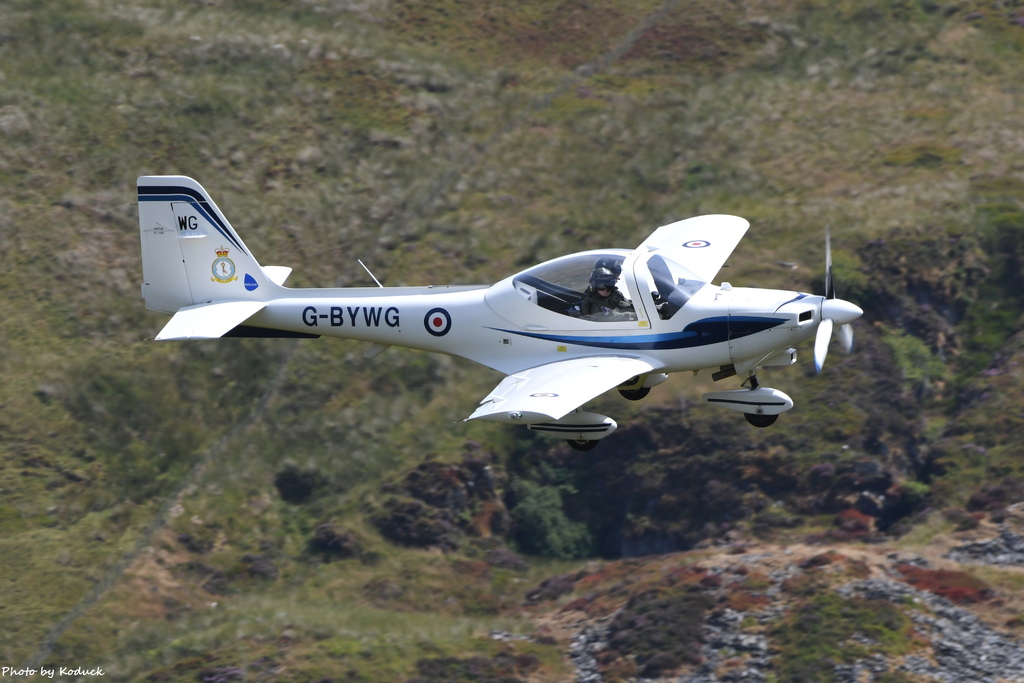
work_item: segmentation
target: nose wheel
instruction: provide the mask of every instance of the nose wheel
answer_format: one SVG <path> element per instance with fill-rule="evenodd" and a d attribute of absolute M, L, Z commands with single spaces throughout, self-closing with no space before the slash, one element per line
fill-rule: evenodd
<path fill-rule="evenodd" d="M 774 424 L 778 418 L 778 414 L 772 415 L 748 413 L 744 413 L 744 416 L 748 423 L 759 428 L 765 428 Z"/>
<path fill-rule="evenodd" d="M 743 413 L 748 423 L 757 428 L 765 428 L 775 424 L 779 414 L 793 408 L 792 399 L 783 392 L 776 389 L 761 386 L 756 375 L 752 372 L 743 384 L 744 389 L 707 393 L 702 397 L 705 402 Z"/>
<path fill-rule="evenodd" d="M 774 424 L 778 418 L 778 414 L 744 413 L 744 416 L 748 423 L 759 428 L 765 428 Z M 751 374 L 744 386 L 749 386 L 749 389 L 755 391 L 761 388 L 756 374 Z"/>
<path fill-rule="evenodd" d="M 649 387 L 641 387 L 643 388 L 629 390 L 621 389 L 619 391 L 620 395 L 628 400 L 635 401 L 641 400 L 649 394 L 651 390 Z"/>

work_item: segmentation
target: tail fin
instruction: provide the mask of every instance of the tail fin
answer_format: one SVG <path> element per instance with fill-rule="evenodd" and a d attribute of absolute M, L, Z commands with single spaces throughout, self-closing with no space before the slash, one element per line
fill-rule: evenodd
<path fill-rule="evenodd" d="M 267 301 L 287 274 L 287 269 L 271 267 L 266 271 L 261 267 L 202 186 L 193 179 L 182 176 L 141 176 L 137 180 L 143 268 L 142 294 L 148 309 L 172 313 L 186 307 L 226 301 Z"/>

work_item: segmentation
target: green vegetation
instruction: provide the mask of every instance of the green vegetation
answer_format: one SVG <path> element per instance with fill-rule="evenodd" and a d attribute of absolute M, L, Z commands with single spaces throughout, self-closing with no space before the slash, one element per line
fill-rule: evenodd
<path fill-rule="evenodd" d="M 516 502 L 510 510 L 511 520 L 515 528 L 514 539 L 519 549 L 528 554 L 543 555 L 564 559 L 576 559 L 590 554 L 591 540 L 584 524 L 570 521 L 565 515 L 562 496 L 557 488 L 536 485 L 525 478 L 516 482 L 511 489 L 510 494 Z"/>
<path fill-rule="evenodd" d="M 575 559 L 659 553 L 749 534 L 768 539 L 853 540 L 907 532 L 912 540 L 974 522 L 1024 498 L 1021 305 L 1024 265 L 1024 182 L 1018 175 L 1019 63 L 1024 44 L 1018 9 L 995 0 L 871 2 L 527 2 L 505 5 L 456 2 L 229 2 L 0 0 L 0 336 L 0 605 L 6 630 L 0 661 L 105 666 L 118 681 L 288 677 L 298 680 L 566 680 L 565 643 L 551 637 L 503 644 L 486 636 L 493 629 L 532 634 L 536 626 L 522 606 L 534 587 L 580 571 Z M 754 227 L 722 276 L 734 283 L 822 291 L 822 225 L 832 224 L 839 294 L 865 307 L 853 356 L 834 353 L 816 378 L 803 350 L 799 367 L 764 373 L 798 403 L 774 429 L 761 431 L 698 404 L 710 381 L 677 377 L 637 405 L 609 395 L 595 403 L 618 419 L 621 431 L 588 455 L 501 425 L 458 423 L 500 377 L 452 359 L 396 349 L 367 362 L 358 343 L 286 340 L 230 340 L 166 345 L 147 342 L 167 319 L 142 306 L 134 178 L 148 173 L 191 175 L 204 183 L 261 261 L 295 266 L 294 286 L 368 285 L 359 257 L 387 284 L 493 282 L 528 264 L 584 248 L 637 245 L 656 226 L 702 212 L 746 215 Z M 878 605 L 839 600 L 810 587 L 801 607 L 774 634 L 792 676 L 828 656 L 843 662 L 867 646 L 894 653 L 906 620 Z M 683 589 L 637 598 L 631 609 L 684 632 L 706 605 Z M 668 670 L 690 658 L 631 630 L 619 673 Z M 838 631 L 822 651 L 805 636 L 812 621 Z M 929 505 L 959 512 L 933 515 L 913 528 Z M 735 604 L 758 604 L 754 588 Z"/>
<path fill-rule="evenodd" d="M 885 601 L 847 599 L 830 592 L 822 592 L 812 596 L 797 607 L 794 612 L 772 630 L 772 640 L 780 650 L 777 669 L 780 683 L 803 681 L 809 682 L 828 683 L 835 680 L 835 664 L 852 662 L 874 653 L 901 654 L 911 651 L 916 647 L 912 634 L 913 622 L 895 606 Z"/>
<path fill-rule="evenodd" d="M 904 381 L 916 386 L 920 386 L 942 378 L 946 371 L 946 365 L 941 358 L 936 357 L 920 338 L 905 333 L 887 334 L 882 340 L 888 345 L 895 357 L 896 364 Z"/>
<path fill-rule="evenodd" d="M 961 157 L 961 151 L 957 149 L 929 143 L 915 143 L 894 148 L 884 156 L 884 163 L 892 165 L 937 167 L 959 161 Z"/>

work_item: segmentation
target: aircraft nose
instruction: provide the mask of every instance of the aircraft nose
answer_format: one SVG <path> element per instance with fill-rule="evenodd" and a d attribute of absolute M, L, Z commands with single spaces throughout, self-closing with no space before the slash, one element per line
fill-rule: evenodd
<path fill-rule="evenodd" d="M 821 313 L 822 319 L 830 319 L 839 325 L 845 325 L 851 323 L 855 320 L 863 315 L 863 310 L 858 306 L 850 302 L 839 299 L 825 299 L 822 304 Z"/>

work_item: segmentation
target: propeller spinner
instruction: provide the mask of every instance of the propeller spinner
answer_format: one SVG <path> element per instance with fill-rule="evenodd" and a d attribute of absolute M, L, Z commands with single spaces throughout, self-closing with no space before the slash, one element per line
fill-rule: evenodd
<path fill-rule="evenodd" d="M 814 361 L 817 372 L 821 372 L 834 331 L 843 351 L 849 353 L 853 346 L 853 334 L 851 323 L 863 314 L 863 309 L 850 302 L 836 298 L 832 268 L 830 229 L 827 225 L 825 230 L 826 244 L 826 259 L 825 292 L 820 309 L 820 322 L 816 332 L 814 347 Z"/>

